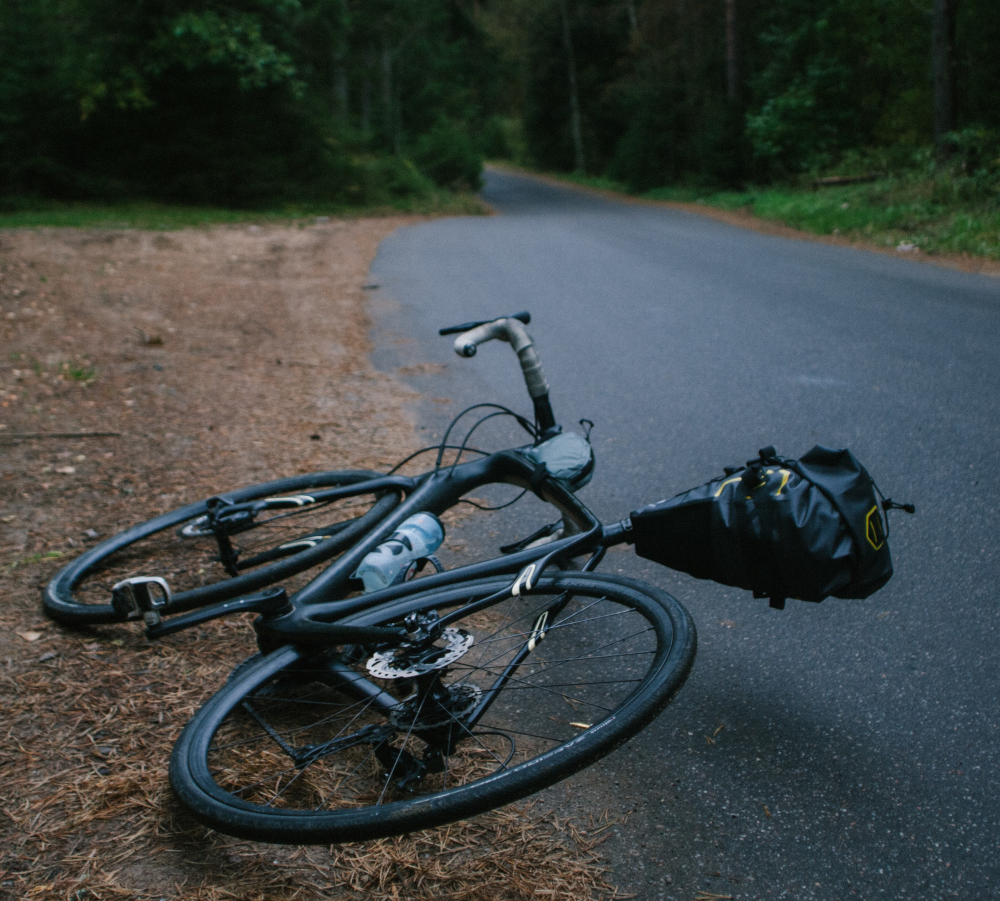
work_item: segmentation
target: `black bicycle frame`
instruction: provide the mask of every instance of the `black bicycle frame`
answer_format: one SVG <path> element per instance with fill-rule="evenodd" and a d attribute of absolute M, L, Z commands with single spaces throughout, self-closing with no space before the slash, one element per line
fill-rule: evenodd
<path fill-rule="evenodd" d="M 596 550 L 599 546 L 624 540 L 620 528 L 606 529 L 575 495 L 553 479 L 545 479 L 536 490 L 541 499 L 557 508 L 580 532 L 537 547 L 420 578 L 418 585 L 405 583 L 351 598 L 343 597 L 352 590 L 352 577 L 366 554 L 386 539 L 406 518 L 422 510 L 440 514 L 454 506 L 464 495 L 486 484 L 504 483 L 530 489 L 535 468 L 524 456 L 512 451 L 501 451 L 481 459 L 431 472 L 415 479 L 415 487 L 381 524 L 296 594 L 279 610 L 266 611 L 255 624 L 261 645 L 271 647 L 290 642 L 301 644 L 324 644 L 397 637 L 400 631 L 344 624 L 342 620 L 408 595 L 471 580 L 500 575 L 513 575 L 545 557 L 549 561 L 570 551 L 577 555 Z"/>

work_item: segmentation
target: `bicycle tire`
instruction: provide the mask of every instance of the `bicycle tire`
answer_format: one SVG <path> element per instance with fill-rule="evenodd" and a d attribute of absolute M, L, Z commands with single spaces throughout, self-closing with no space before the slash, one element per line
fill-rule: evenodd
<path fill-rule="evenodd" d="M 685 608 L 667 593 L 634 580 L 594 573 L 561 573 L 541 578 L 528 596 L 510 597 L 453 625 L 474 635 L 471 648 L 444 668 L 442 701 L 428 719 L 418 693 L 407 697 L 400 685 L 371 678 L 367 665 L 376 658 L 379 673 L 400 651 L 377 657 L 356 648 L 322 649 L 288 645 L 250 663 L 205 704 L 185 727 L 171 755 L 170 780 L 175 794 L 201 823 L 239 838 L 277 843 L 325 844 L 382 838 L 468 818 L 531 794 L 570 775 L 614 750 L 641 730 L 670 702 L 688 675 L 696 650 L 695 626 Z M 510 580 L 501 577 L 420 593 L 416 582 L 413 595 L 352 620 L 359 625 L 398 623 L 407 613 L 441 612 L 510 588 Z M 343 668 L 365 675 L 366 684 L 395 698 L 396 708 L 386 715 L 375 710 L 375 701 L 352 700 L 344 691 Z M 503 666 L 530 646 L 526 660 L 496 693 L 484 715 L 469 728 L 474 710 Z M 433 746 L 456 738 L 441 772 L 428 772 L 436 758 Z M 562 596 L 570 599 L 538 636 L 539 610 L 553 609 Z M 414 766 L 427 768 L 415 789 Z M 613 648 L 626 657 L 608 662 Z"/>
<path fill-rule="evenodd" d="M 135 526 L 95 546 L 61 569 L 43 591 L 43 607 L 52 618 L 68 625 L 94 625 L 124 621 L 110 603 L 112 584 L 132 576 L 165 576 L 172 589 L 171 610 L 176 612 L 230 599 L 286 580 L 326 561 L 362 537 L 397 505 L 400 497 L 395 491 L 364 497 L 363 483 L 382 475 L 362 469 L 313 473 L 255 485 L 215 495 L 224 501 L 237 504 L 301 494 L 300 506 L 282 508 L 234 535 L 235 540 L 254 552 L 239 563 L 247 569 L 234 576 L 227 573 L 218 561 L 218 549 L 211 532 L 189 526 L 206 520 L 209 499 L 190 504 Z M 333 503 L 309 501 L 303 492 L 353 485 L 359 486 L 358 498 Z M 292 546 L 295 540 L 333 526 L 339 529 L 331 539 Z"/>

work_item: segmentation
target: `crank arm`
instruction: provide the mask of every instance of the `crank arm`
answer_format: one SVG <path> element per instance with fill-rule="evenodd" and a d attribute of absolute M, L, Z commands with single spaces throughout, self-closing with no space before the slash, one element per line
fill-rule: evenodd
<path fill-rule="evenodd" d="M 149 639 L 157 639 L 226 615 L 243 612 L 255 612 L 264 614 L 277 615 L 291 608 L 284 587 L 268 589 L 262 592 L 213 605 L 182 615 L 176 616 L 167 623 L 163 622 L 158 611 L 154 610 L 146 613 L 146 634 Z"/>

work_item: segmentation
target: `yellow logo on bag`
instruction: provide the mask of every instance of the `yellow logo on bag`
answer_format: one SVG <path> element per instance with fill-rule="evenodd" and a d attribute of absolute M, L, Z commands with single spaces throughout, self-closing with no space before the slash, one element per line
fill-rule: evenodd
<path fill-rule="evenodd" d="M 866 536 L 868 541 L 876 551 L 880 549 L 885 542 L 886 538 L 883 522 L 878 510 L 877 503 L 868 513 L 866 517 Z"/>
<path fill-rule="evenodd" d="M 781 477 L 779 486 L 777 490 L 772 496 L 779 497 L 786 486 L 792 473 L 786 469 L 779 469 L 777 471 Z M 725 487 L 731 484 L 742 483 L 744 476 L 737 476 L 723 481 L 713 496 L 717 498 L 721 496 Z M 751 490 L 756 490 L 767 485 L 767 476 L 771 476 L 775 473 L 775 469 L 767 469 L 761 476 L 761 482 Z M 752 499 L 751 495 L 745 495 L 748 500 Z"/>

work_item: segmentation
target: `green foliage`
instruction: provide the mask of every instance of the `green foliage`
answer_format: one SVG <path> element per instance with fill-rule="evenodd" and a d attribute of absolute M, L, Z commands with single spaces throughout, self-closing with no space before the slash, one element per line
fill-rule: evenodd
<path fill-rule="evenodd" d="M 579 89 L 587 167 L 590 173 L 604 173 L 639 190 L 681 178 L 705 183 L 738 179 L 746 153 L 740 109 L 728 101 L 725 94 L 725 9 L 722 3 L 651 0 L 639 5 L 638 31 L 633 31 L 626 5 L 617 0 L 566 0 Z M 550 0 L 537 6 L 525 39 L 528 48 L 524 121 L 530 160 L 543 168 L 572 168 L 573 158 L 569 117 L 570 104 L 567 58 L 558 1 Z"/>
<path fill-rule="evenodd" d="M 933 139 L 933 96 L 931 78 L 931 0 L 736 0 L 736 94 L 730 97 L 726 4 L 720 0 L 541 0 L 529 4 L 510 0 L 517 14 L 495 16 L 486 30 L 503 46 L 499 56 L 519 68 L 505 113 L 522 116 L 530 162 L 542 168 L 568 170 L 574 166 L 570 129 L 568 60 L 562 32 L 561 7 L 568 9 L 578 80 L 588 172 L 623 182 L 636 191 L 666 184 L 708 187 L 756 181 L 805 179 L 816 173 L 838 171 L 866 154 L 881 153 L 880 172 L 909 168 L 914 153 Z M 1000 22 L 993 0 L 961 0 L 956 48 L 959 123 L 962 128 L 1000 128 Z M 626 13 L 630 6 L 636 11 L 635 28 Z"/>
<path fill-rule="evenodd" d="M 1000 21 L 995 0 L 962 0 L 958 8 L 956 42 L 959 124 L 977 123 L 992 129 L 1000 128 L 1000 74 Z"/>
<path fill-rule="evenodd" d="M 629 186 L 622 182 L 603 176 L 595 176 L 572 172 L 559 175 L 560 180 L 603 191 L 610 191 L 620 193 L 629 193 Z"/>
<path fill-rule="evenodd" d="M 97 371 L 87 360 L 71 360 L 62 362 L 58 367 L 59 376 L 65 380 L 77 382 L 83 384 L 89 384 L 96 380 L 97 376 Z"/>
<path fill-rule="evenodd" d="M 721 0 L 121 0 L 4 0 L 0 16 L 0 197 L 86 202 L 164 202 L 271 210 L 283 206 L 432 203 L 439 186 L 477 186 L 481 155 L 569 171 L 575 163 L 564 11 L 572 50 L 586 171 L 641 191 L 669 184 L 705 191 L 747 183 L 806 181 L 817 174 L 884 172 L 941 203 L 995 203 L 1000 115 L 1000 23 L 995 0 L 962 0 L 958 8 L 956 60 L 958 130 L 932 155 L 931 0 L 736 0 L 736 92 L 730 97 L 726 4 Z"/>
<path fill-rule="evenodd" d="M 583 139 L 588 170 L 595 172 L 603 169 L 614 150 L 615 140 L 624 124 L 625 112 L 618 98 L 609 93 L 616 76 L 616 65 L 628 47 L 628 30 L 624 9 L 617 0 L 567 0 L 580 104 L 583 117 Z M 528 155 L 533 163 L 547 169 L 573 169 L 574 153 L 570 128 L 570 97 L 560 0 L 543 0 L 530 11 L 525 51 L 526 79 L 523 119 Z"/>
<path fill-rule="evenodd" d="M 902 175 L 888 176 L 873 183 L 815 190 L 809 188 L 769 187 L 737 192 L 700 192 L 689 189 L 661 188 L 646 193 L 648 199 L 699 203 L 729 210 L 740 210 L 813 233 L 869 241 L 909 253 L 964 253 L 1000 259 L 1000 205 L 996 198 L 980 195 L 970 196 L 948 172 L 937 171 L 932 178 L 918 167 Z"/>
<path fill-rule="evenodd" d="M 764 186 L 740 190 L 718 190 L 708 186 L 674 185 L 633 192 L 648 200 L 685 203 L 748 213 L 809 232 L 874 243 L 907 254 L 961 253 L 1000 260 L 1000 133 L 982 129 L 971 129 L 949 135 L 948 143 L 954 148 L 951 156 L 941 159 L 929 147 L 905 152 L 871 149 L 846 155 L 836 169 L 841 175 L 866 173 L 890 159 L 896 170 L 871 182 L 813 189 L 808 180 L 801 186 Z M 607 178 L 568 173 L 559 175 L 562 180 L 594 188 L 629 193 L 628 185 Z"/>
<path fill-rule="evenodd" d="M 1000 171 L 1000 130 L 973 126 L 946 135 L 944 143 L 948 153 L 944 158 L 935 160 L 935 168 L 947 168 L 975 181 L 977 192 L 997 190 Z"/>
<path fill-rule="evenodd" d="M 72 173 L 65 160 L 64 149 L 74 140 L 78 117 L 73 100 L 67 89 L 74 76 L 68 36 L 57 24 L 60 10 L 58 0 L 8 0 L 0 6 L 0 163 L 0 189 L 22 189 L 29 185 L 55 191 L 73 179 Z"/>
<path fill-rule="evenodd" d="M 253 210 L 140 202 L 107 203 L 71 202 L 31 199 L 8 199 L 0 205 L 0 228 L 66 227 L 75 228 L 136 229 L 164 231 L 221 224 L 261 223 L 268 222 L 310 224 L 318 217 L 392 214 L 400 211 L 425 214 L 480 215 L 485 209 L 468 193 L 455 194 L 443 189 L 429 189 L 428 193 L 402 193 L 383 201 L 364 205 L 348 202 L 313 201 L 284 203 L 274 207 L 261 207 Z M 373 157 L 376 161 L 367 172 L 373 180 L 380 179 L 380 170 L 384 171 L 384 157 Z"/>
<path fill-rule="evenodd" d="M 201 13 L 189 11 L 179 14 L 157 38 L 154 45 L 155 55 L 148 65 L 149 71 L 157 74 L 177 64 L 194 71 L 205 65 L 230 67 L 238 74 L 240 87 L 244 90 L 291 82 L 297 72 L 291 57 L 263 39 L 261 23 L 258 17 L 245 13 L 230 13 L 224 16 L 210 10 Z M 302 83 L 296 83 L 296 89 L 302 90 Z"/>
<path fill-rule="evenodd" d="M 8 570 L 12 571 L 20 566 L 32 565 L 52 559 L 56 559 L 64 556 L 64 553 L 60 551 L 49 551 L 45 552 L 37 552 L 29 556 L 12 561 L 6 565 Z"/>
<path fill-rule="evenodd" d="M 146 109 L 156 104 L 157 82 L 176 68 L 192 71 L 208 68 L 227 71 L 245 90 L 283 83 L 294 90 L 302 87 L 295 79 L 295 65 L 289 52 L 295 15 L 302 9 L 298 0 L 236 0 L 235 4 L 216 0 L 164 0 L 156 4 L 127 4 L 119 0 L 56 0 L 77 38 L 69 48 L 78 67 L 75 88 L 84 120 L 102 107 L 113 106 L 122 109 Z"/>
<path fill-rule="evenodd" d="M 490 56 L 480 29 L 457 0 L 138 0 L 9 0 L 0 10 L 0 196 L 122 201 L 136 199 L 255 208 L 306 200 L 340 204 L 380 204 L 434 193 L 433 180 L 422 176 L 400 157 L 443 117 L 460 124 L 480 123 L 491 88 Z M 471 184 L 479 176 L 469 174 L 468 158 L 461 178 Z"/>
<path fill-rule="evenodd" d="M 519 164 L 525 164 L 529 159 L 522 120 L 512 116 L 492 115 L 485 123 L 480 136 L 479 149 L 487 159 L 506 160 Z"/>
<path fill-rule="evenodd" d="M 723 3 L 660 2 L 649 5 L 643 20 L 641 39 L 634 40 L 627 68 L 616 87 L 628 115 L 607 172 L 638 190 L 677 181 L 705 184 L 727 183 L 739 179 L 746 154 L 745 142 L 741 134 L 741 109 L 727 99 L 725 92 L 725 9 Z"/>
<path fill-rule="evenodd" d="M 929 140 L 931 136 L 930 93 L 925 74 L 927 52 L 914 52 L 923 43 L 929 43 L 928 21 L 912 4 L 896 0 L 774 0 L 761 17 L 758 38 L 765 63 L 752 82 L 755 99 L 747 115 L 747 132 L 755 156 L 765 173 L 783 174 L 826 167 L 843 151 L 878 138 L 883 142 Z M 914 107 L 924 110 L 924 116 L 914 116 Z M 901 108 L 909 113 L 901 118 Z"/>
<path fill-rule="evenodd" d="M 442 119 L 432 128 L 423 134 L 413 147 L 413 158 L 420 169 L 438 185 L 458 190 L 477 190 L 481 185 L 482 157 L 476 150 L 466 129 L 448 120 Z"/>

